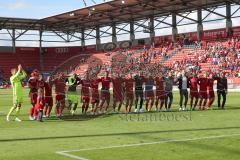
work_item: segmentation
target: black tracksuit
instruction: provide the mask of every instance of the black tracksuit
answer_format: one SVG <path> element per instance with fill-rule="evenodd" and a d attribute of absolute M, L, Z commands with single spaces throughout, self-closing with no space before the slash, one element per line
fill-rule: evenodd
<path fill-rule="evenodd" d="M 217 80 L 217 87 L 218 103 L 218 108 L 222 107 L 224 109 L 226 101 L 226 96 L 228 88 L 228 85 L 227 78 L 218 77 L 214 79 Z M 221 105 L 221 97 L 223 98 L 222 103 Z"/>

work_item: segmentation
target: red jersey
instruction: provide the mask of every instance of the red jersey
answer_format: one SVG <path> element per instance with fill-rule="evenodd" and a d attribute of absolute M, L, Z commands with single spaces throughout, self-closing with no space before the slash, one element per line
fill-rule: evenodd
<path fill-rule="evenodd" d="M 198 79 L 198 83 L 200 86 L 200 91 L 207 91 L 208 83 L 208 79 L 206 78 L 200 78 Z"/>
<path fill-rule="evenodd" d="M 109 90 L 110 88 L 111 78 L 109 77 L 105 78 L 107 77 L 103 77 L 102 79 L 101 77 L 102 89 L 103 90 Z"/>
<path fill-rule="evenodd" d="M 194 91 L 198 91 L 198 78 L 196 77 L 191 77 L 189 80 L 190 86 L 190 90 Z"/>
<path fill-rule="evenodd" d="M 45 97 L 52 97 L 52 85 L 51 87 L 50 83 L 46 82 L 44 83 Z"/>
<path fill-rule="evenodd" d="M 38 80 L 38 84 L 37 82 L 38 88 L 40 88 L 44 90 L 44 84 L 45 84 L 44 80 Z"/>
<path fill-rule="evenodd" d="M 80 84 L 82 85 L 82 91 L 81 89 L 82 96 L 90 96 L 90 90 L 91 84 L 89 80 L 81 80 Z"/>
<path fill-rule="evenodd" d="M 208 79 L 208 90 L 209 92 L 213 92 L 215 90 L 213 88 L 214 84 L 214 80 L 212 79 Z"/>
<path fill-rule="evenodd" d="M 113 88 L 113 93 L 122 93 L 123 91 L 123 85 L 122 87 L 123 83 L 123 79 L 121 78 L 114 78 L 113 80 L 112 78 Z"/>
<path fill-rule="evenodd" d="M 99 95 L 98 88 L 99 84 L 101 81 L 101 79 L 95 79 L 91 81 L 91 86 L 93 95 Z"/>
<path fill-rule="evenodd" d="M 37 97 L 37 108 L 39 109 L 43 109 L 45 105 L 45 98 L 43 97 Z"/>
<path fill-rule="evenodd" d="M 157 77 L 155 78 L 156 86 L 156 92 L 161 93 L 159 92 L 164 92 L 165 88 L 164 90 L 164 79 L 161 77 Z"/>
<path fill-rule="evenodd" d="M 30 93 L 37 93 L 38 87 L 38 81 L 36 77 L 30 77 L 30 79 L 28 81 L 28 85 L 30 89 Z"/>
<path fill-rule="evenodd" d="M 63 78 L 58 79 L 60 78 L 54 80 L 55 90 L 56 95 L 65 95 L 66 88 L 65 79 Z"/>
<path fill-rule="evenodd" d="M 129 78 L 125 79 L 125 90 L 127 94 L 133 94 L 133 92 L 134 80 L 132 78 Z"/>

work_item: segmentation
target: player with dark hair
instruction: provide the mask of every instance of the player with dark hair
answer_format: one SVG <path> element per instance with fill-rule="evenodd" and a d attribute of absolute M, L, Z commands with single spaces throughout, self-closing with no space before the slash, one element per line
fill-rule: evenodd
<path fill-rule="evenodd" d="M 224 73 L 220 73 L 220 76 L 216 78 L 217 82 L 217 87 L 218 103 L 218 109 L 222 108 L 223 109 L 225 108 L 226 98 L 226 96 L 228 92 L 228 80 L 227 82 L 226 74 Z M 221 97 L 223 98 L 222 103 L 221 102 Z"/>
<path fill-rule="evenodd" d="M 154 83 L 154 79 L 150 74 L 147 79 L 146 77 L 145 84 L 145 93 L 146 107 L 146 111 L 151 111 L 152 108 L 154 103 L 154 93 L 153 89 Z M 150 107 L 149 105 L 150 103 Z"/>
<path fill-rule="evenodd" d="M 210 109 L 215 99 L 214 88 L 213 89 L 214 85 L 214 79 L 212 74 L 209 74 L 208 81 L 208 105 L 207 109 Z"/>
<path fill-rule="evenodd" d="M 166 83 L 165 90 L 166 95 L 165 100 L 165 105 L 166 111 L 167 111 L 169 112 L 171 108 L 173 101 L 173 93 L 172 93 L 174 82 L 174 78 L 171 72 L 169 72 L 167 77 L 165 79 L 165 85 Z"/>
<path fill-rule="evenodd" d="M 101 82 L 101 78 L 100 80 L 97 76 L 91 79 L 91 98 L 92 110 L 94 114 L 96 114 L 98 106 L 99 106 L 99 90 L 98 92 L 99 83 Z"/>
<path fill-rule="evenodd" d="M 82 79 L 80 83 L 81 85 L 81 92 L 82 108 L 82 113 L 85 114 L 87 113 L 89 107 L 90 99 L 90 91 L 91 83 L 90 79 L 89 75 L 90 76 L 88 72 L 86 72 L 86 74 L 84 78 L 85 79 Z"/>
<path fill-rule="evenodd" d="M 110 93 L 109 89 L 110 89 L 111 78 L 109 76 L 109 72 L 107 71 L 106 70 L 105 77 L 102 77 L 101 80 L 102 87 L 101 90 L 101 102 L 99 106 L 100 108 L 100 113 L 102 112 L 103 106 L 106 101 L 107 105 L 105 109 L 105 113 L 107 111 L 110 103 Z"/>
<path fill-rule="evenodd" d="M 191 109 L 190 107 L 191 110 L 195 110 L 196 107 L 198 103 L 199 98 L 198 83 L 198 78 L 196 73 L 193 73 L 193 74 L 189 79 L 190 95 L 190 105 Z M 195 98 L 195 103 L 194 101 Z"/>
<path fill-rule="evenodd" d="M 125 113 L 127 113 L 131 112 L 131 110 L 134 98 L 133 87 L 134 89 L 134 80 L 131 74 L 130 74 L 127 76 L 126 77 L 124 81 L 124 86 L 125 96 L 126 100 Z"/>
<path fill-rule="evenodd" d="M 156 93 L 156 101 L 155 103 L 156 107 L 156 111 L 161 111 L 163 106 L 165 102 L 165 84 L 164 79 L 161 73 L 160 72 L 159 76 L 155 77 Z M 160 106 L 158 109 L 159 100 L 160 102 Z"/>
<path fill-rule="evenodd" d="M 45 104 L 44 92 L 42 88 L 39 88 L 38 91 L 37 103 L 34 111 L 35 119 L 41 122 L 43 121 L 43 111 Z"/>
<path fill-rule="evenodd" d="M 208 97 L 207 91 L 208 81 L 206 73 L 203 73 L 203 76 L 202 74 L 198 80 L 198 83 L 200 87 L 199 93 L 200 95 L 199 110 L 204 110 L 206 106 Z"/>
<path fill-rule="evenodd" d="M 69 109 L 71 109 L 71 114 L 74 115 L 76 111 L 78 105 L 79 97 L 78 93 L 77 92 L 77 87 L 80 83 L 81 80 L 80 80 L 76 74 L 72 74 L 74 75 L 69 77 L 66 80 L 66 84 L 68 87 L 67 97 L 69 105 Z"/>
<path fill-rule="evenodd" d="M 34 110 L 37 102 L 38 90 L 38 81 L 37 76 L 38 76 L 36 72 L 32 72 L 34 73 L 31 73 L 31 76 L 28 81 L 28 86 L 30 89 L 29 94 L 31 105 L 29 113 L 29 120 L 34 120 Z"/>
<path fill-rule="evenodd" d="M 180 94 L 179 110 L 179 111 L 186 110 L 187 110 L 188 94 L 189 83 L 189 79 L 185 71 L 183 70 L 180 74 L 177 79 L 178 86 Z M 184 104 L 184 108 L 183 105 L 183 99 L 185 99 Z"/>
<path fill-rule="evenodd" d="M 143 98 L 143 85 L 145 81 L 145 79 L 142 72 L 139 74 L 138 74 L 134 77 L 135 85 L 135 112 L 142 112 Z M 138 103 L 140 99 L 140 105 L 138 108 Z"/>
<path fill-rule="evenodd" d="M 62 113 L 65 107 L 65 94 L 66 90 L 65 77 L 63 73 L 59 73 L 59 75 L 58 73 L 54 79 L 55 90 L 56 98 L 55 96 L 56 100 L 56 105 L 57 117 L 61 117 L 62 115 Z"/>
<path fill-rule="evenodd" d="M 45 94 L 44 96 L 45 100 L 44 113 L 43 117 L 45 117 L 49 118 L 52 110 L 53 104 L 52 89 L 53 82 L 52 81 L 51 77 L 49 76 L 45 82 L 44 85 Z"/>
<path fill-rule="evenodd" d="M 113 90 L 113 108 L 115 113 L 117 104 L 118 102 L 118 106 L 117 111 L 119 112 L 121 108 L 123 101 L 123 78 L 121 78 L 120 74 L 117 74 L 117 76 L 112 78 Z"/>
<path fill-rule="evenodd" d="M 7 115 L 6 120 L 9 121 L 10 121 L 10 116 L 15 109 L 16 111 L 16 116 L 15 121 L 21 122 L 21 121 L 18 117 L 22 104 L 23 100 L 22 86 L 22 82 L 25 78 L 26 76 L 26 72 L 23 70 L 21 65 L 18 65 L 18 70 L 14 68 L 14 69 L 11 70 L 12 77 L 11 75 L 10 80 L 13 90 L 13 107 L 12 107 Z"/>

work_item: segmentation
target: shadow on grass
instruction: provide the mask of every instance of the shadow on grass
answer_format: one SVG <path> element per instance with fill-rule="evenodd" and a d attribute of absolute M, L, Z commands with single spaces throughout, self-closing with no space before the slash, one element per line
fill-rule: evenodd
<path fill-rule="evenodd" d="M 165 133 L 182 132 L 186 132 L 203 131 L 212 131 L 223 130 L 236 129 L 240 129 L 240 126 L 236 126 L 234 127 L 211 128 L 205 128 L 189 129 L 171 130 L 165 130 L 153 131 L 137 132 L 119 133 L 112 133 L 100 134 L 84 135 L 80 135 L 64 136 L 46 137 L 40 137 L 26 138 L 8 139 L 0 139 L 0 142 L 8 142 L 25 141 L 30 141 L 47 140 L 65 139 L 78 138 L 86 138 L 99 137 L 116 136 L 128 136 L 133 135 L 155 134 L 160 133 L 158 134 Z"/>

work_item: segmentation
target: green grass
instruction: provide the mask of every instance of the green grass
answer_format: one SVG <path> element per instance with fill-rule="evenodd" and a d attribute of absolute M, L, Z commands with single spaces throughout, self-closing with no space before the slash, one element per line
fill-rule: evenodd
<path fill-rule="evenodd" d="M 140 115 L 133 114 L 129 115 L 119 114 L 111 114 L 99 117 L 85 116 L 80 116 L 72 118 L 68 117 L 61 120 L 53 118 L 42 123 L 28 121 L 29 100 L 27 96 L 27 90 L 25 90 L 25 96 L 23 108 L 21 112 L 21 118 L 25 121 L 18 123 L 13 121 L 9 122 L 5 122 L 5 116 L 11 106 L 12 101 L 11 90 L 0 90 L 0 160 L 70 160 L 71 158 L 56 154 L 56 151 L 71 150 L 76 150 L 90 148 L 95 148 L 152 142 L 166 141 L 226 135 L 240 134 L 240 106 L 239 93 L 229 93 L 226 110 L 215 110 L 188 112 L 154 113 L 144 113 Z M 240 159 L 240 136 L 231 136 L 227 137 L 189 141 L 173 141 L 168 143 L 164 143 L 126 147 L 86 151 L 81 151 L 71 152 L 70 154 L 92 160 L 156 160 L 161 159 L 174 160 L 185 159 L 189 160 L 196 159 L 221 160 L 229 159 L 236 160 Z M 174 93 L 174 105 L 173 107 L 176 111 L 178 104 L 178 94 Z M 216 101 L 213 107 L 216 108 Z M 170 119 L 175 116 L 175 120 Z"/>

